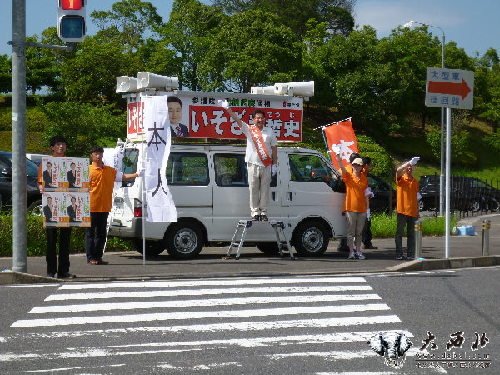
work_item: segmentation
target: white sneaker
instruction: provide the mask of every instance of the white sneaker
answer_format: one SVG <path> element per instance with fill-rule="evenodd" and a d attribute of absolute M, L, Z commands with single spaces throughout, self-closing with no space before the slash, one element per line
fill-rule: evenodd
<path fill-rule="evenodd" d="M 356 257 L 355 252 L 350 252 L 350 253 L 347 259 L 356 259 Z"/>
<path fill-rule="evenodd" d="M 356 255 L 357 259 L 364 260 L 366 258 L 361 251 L 357 252 L 356 251 Z"/>

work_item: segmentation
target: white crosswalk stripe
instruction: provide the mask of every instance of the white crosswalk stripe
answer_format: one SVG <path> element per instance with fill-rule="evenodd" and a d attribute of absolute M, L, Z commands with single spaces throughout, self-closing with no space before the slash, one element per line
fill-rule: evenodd
<path fill-rule="evenodd" d="M 149 373 L 187 373 L 204 369 L 219 373 L 247 373 L 243 370 L 252 358 L 259 358 L 258 362 L 274 368 L 290 361 L 298 361 L 312 367 L 310 373 L 333 374 L 331 362 L 345 361 L 356 366 L 359 360 L 369 360 L 375 367 L 374 373 L 393 373 L 378 355 L 369 348 L 367 341 L 378 332 L 406 330 L 401 320 L 362 277 L 341 277 L 302 276 L 277 278 L 232 278 L 201 280 L 122 282 L 98 283 L 69 283 L 61 285 L 58 290 L 11 324 L 11 334 L 0 337 L 4 346 L 14 342 L 25 341 L 35 348 L 37 343 L 50 341 L 53 345 L 32 351 L 0 349 L 0 363 L 32 372 L 38 369 L 55 372 L 64 369 L 82 370 L 122 374 L 124 358 L 133 358 L 130 373 L 147 366 Z M 156 360 L 145 362 L 139 359 L 153 356 Z M 411 348 L 407 355 L 415 355 L 416 348 Z M 361 368 L 354 368 L 361 373 L 367 373 Z"/>

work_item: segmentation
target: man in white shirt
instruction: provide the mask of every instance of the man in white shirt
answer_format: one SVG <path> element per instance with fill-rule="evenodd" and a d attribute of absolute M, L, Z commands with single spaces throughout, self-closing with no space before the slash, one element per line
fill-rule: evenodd
<path fill-rule="evenodd" d="M 228 101 L 220 101 L 221 106 L 225 109 L 242 130 L 247 138 L 247 143 L 245 159 L 247 166 L 250 195 L 250 209 L 253 220 L 268 221 L 267 211 L 270 191 L 269 187 L 271 182 L 272 175 L 277 174 L 277 140 L 272 129 L 265 126 L 266 120 L 264 111 L 258 109 L 254 111 L 251 117 L 253 122 L 252 125 L 247 124 L 240 119 L 229 107 Z"/>

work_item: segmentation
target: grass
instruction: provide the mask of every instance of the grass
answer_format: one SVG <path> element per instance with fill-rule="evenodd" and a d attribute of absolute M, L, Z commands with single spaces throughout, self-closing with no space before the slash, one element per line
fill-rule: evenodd
<path fill-rule="evenodd" d="M 396 230 L 396 214 L 391 215 L 389 214 L 373 214 L 371 225 L 372 233 L 374 238 L 390 238 L 395 236 Z M 445 217 L 426 217 L 421 219 L 422 223 L 422 230 L 423 236 L 442 236 L 446 233 L 444 232 L 445 224 Z M 450 232 L 453 227 L 456 226 L 457 220 L 453 215 L 450 222 Z"/>

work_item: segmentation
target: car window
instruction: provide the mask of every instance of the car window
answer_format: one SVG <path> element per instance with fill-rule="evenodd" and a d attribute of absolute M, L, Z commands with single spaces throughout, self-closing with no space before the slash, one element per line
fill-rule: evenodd
<path fill-rule="evenodd" d="M 207 186 L 209 182 L 208 167 L 208 161 L 205 153 L 172 152 L 169 157 L 166 173 L 167 177 L 167 183 L 171 185 Z"/>
<path fill-rule="evenodd" d="M 341 180 L 337 174 L 333 170 L 329 162 L 328 163 L 318 155 L 304 154 L 289 154 L 289 164 L 291 181 L 313 183 L 326 183 L 336 191 L 340 191 L 343 189 Z"/>
<path fill-rule="evenodd" d="M 220 153 L 214 155 L 214 159 L 216 182 L 217 185 L 223 187 L 248 187 L 247 169 L 243 154 L 238 154 Z"/>

